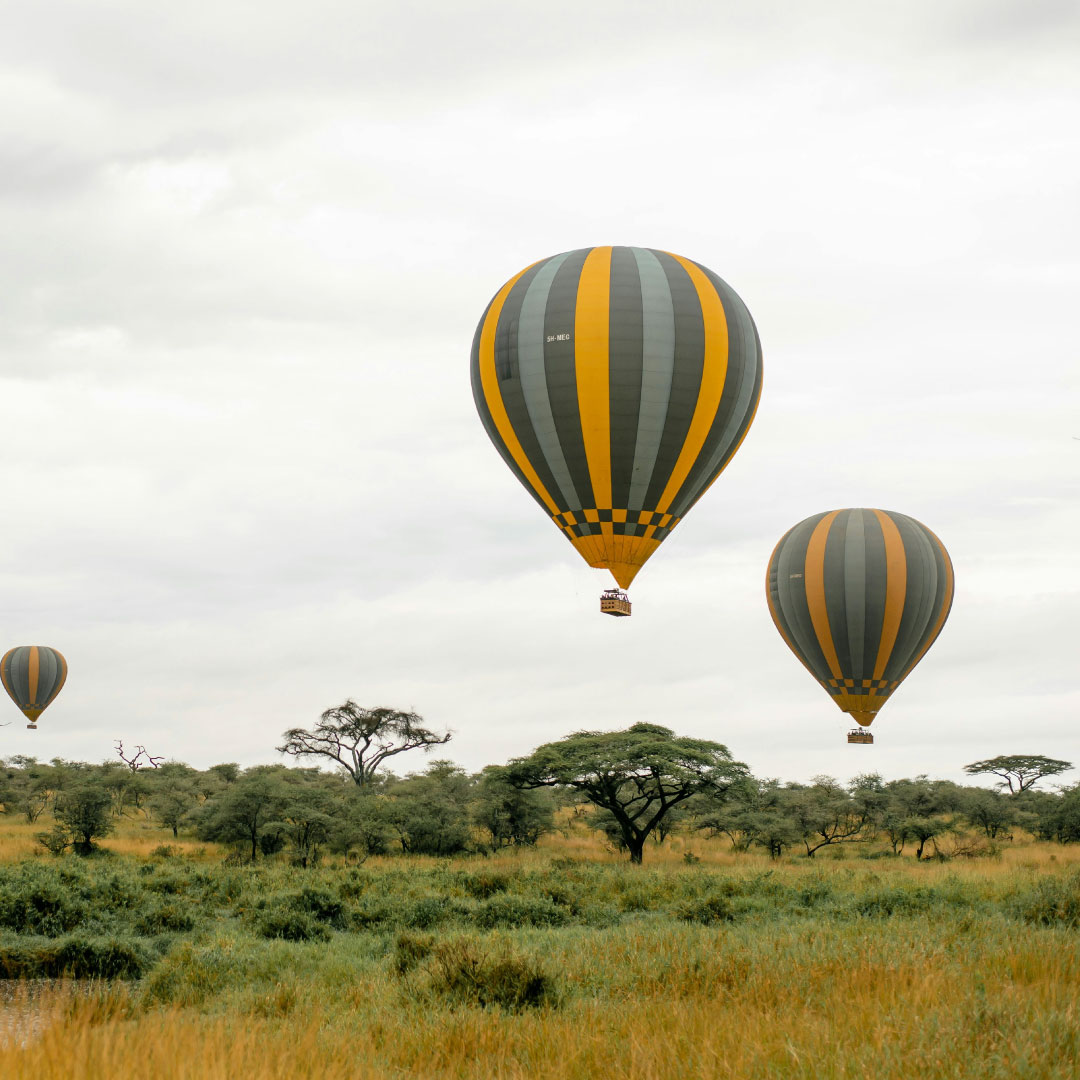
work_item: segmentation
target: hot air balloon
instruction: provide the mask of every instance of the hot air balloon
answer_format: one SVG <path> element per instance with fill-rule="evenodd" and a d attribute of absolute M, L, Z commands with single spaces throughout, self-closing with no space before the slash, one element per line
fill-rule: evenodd
<path fill-rule="evenodd" d="M 718 275 L 690 259 L 645 247 L 596 247 L 571 251 L 539 261 L 508 280 L 492 299 L 478 325 L 472 347 L 471 376 L 474 399 L 486 431 L 507 465 L 590 566 L 609 570 L 620 588 L 606 591 L 600 609 L 615 615 L 631 613 L 625 592 L 639 570 L 731 460 L 753 420 L 762 385 L 761 348 L 755 325 L 744 303 Z"/>
<path fill-rule="evenodd" d="M 0 676 L 5 690 L 29 721 L 27 728 L 35 730 L 38 717 L 49 706 L 59 693 L 65 683 L 68 669 L 66 660 L 57 650 L 42 646 L 21 646 L 9 650 L 0 660 Z"/>
<path fill-rule="evenodd" d="M 867 729 L 887 700 L 936 640 L 950 611 L 954 589 L 953 569 L 948 553 L 934 533 L 910 516 L 876 509 L 843 509 L 814 515 L 797 524 L 784 535 L 771 555 L 767 578 L 767 595 L 771 616 L 784 641 L 843 711 L 850 714 L 860 726 L 848 734 L 848 742 L 873 743 L 873 737 Z"/>

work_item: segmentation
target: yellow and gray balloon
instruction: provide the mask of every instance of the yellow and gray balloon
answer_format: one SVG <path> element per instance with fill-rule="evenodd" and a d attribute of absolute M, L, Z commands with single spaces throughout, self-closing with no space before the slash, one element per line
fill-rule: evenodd
<path fill-rule="evenodd" d="M 926 526 L 906 515 L 874 509 L 855 508 L 819 513 L 798 523 L 782 537 L 772 554 L 767 573 L 767 598 L 772 619 L 788 646 L 839 707 L 867 728 L 888 699 L 936 640 L 948 616 L 954 593 L 954 569 L 944 545 Z"/>
<path fill-rule="evenodd" d="M 68 668 L 66 660 L 57 650 L 43 646 L 20 646 L 7 651 L 0 661 L 0 679 L 8 694 L 30 722 L 27 726 L 34 730 L 39 716 L 53 701 L 63 687 L 67 677 Z"/>
<path fill-rule="evenodd" d="M 746 305 L 722 279 L 698 263 L 663 251 L 634 247 L 594 247 L 567 252 L 537 262 L 506 282 L 491 301 L 476 330 L 471 359 L 472 394 L 487 433 L 508 466 L 591 567 L 607 568 L 623 589 L 731 460 L 752 422 L 761 392 L 762 367 L 759 337 Z"/>

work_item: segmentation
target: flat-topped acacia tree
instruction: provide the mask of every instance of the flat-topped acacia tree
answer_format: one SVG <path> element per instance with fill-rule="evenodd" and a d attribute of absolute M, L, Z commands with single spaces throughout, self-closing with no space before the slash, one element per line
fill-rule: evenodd
<path fill-rule="evenodd" d="M 964 770 L 969 775 L 994 774 L 1002 779 L 1001 787 L 1007 786 L 1011 794 L 1019 794 L 1031 788 L 1039 779 L 1060 774 L 1073 768 L 1072 763 L 1061 759 L 1055 759 L 1040 755 L 1003 755 L 965 765 Z"/>
<path fill-rule="evenodd" d="M 633 863 L 642 863 L 644 841 L 672 809 L 696 793 L 710 793 L 714 798 L 723 796 L 732 785 L 750 776 L 746 766 L 732 760 L 728 749 L 720 743 L 675 735 L 673 731 L 657 724 L 638 723 L 621 732 L 577 732 L 555 742 L 542 745 L 530 755 L 508 763 L 507 780 L 520 788 L 561 787 L 578 791 L 585 799 L 613 814 Z"/>
<path fill-rule="evenodd" d="M 375 772 L 387 758 L 417 748 L 425 750 L 450 742 L 451 734 L 438 735 L 423 725 L 423 718 L 414 712 L 407 712 L 384 707 L 364 708 L 348 698 L 344 704 L 324 711 L 311 731 L 301 728 L 288 729 L 284 734 L 285 743 L 277 748 L 278 752 L 293 756 L 322 756 L 335 761 L 345 769 L 358 787 L 364 788 L 370 784 Z"/>

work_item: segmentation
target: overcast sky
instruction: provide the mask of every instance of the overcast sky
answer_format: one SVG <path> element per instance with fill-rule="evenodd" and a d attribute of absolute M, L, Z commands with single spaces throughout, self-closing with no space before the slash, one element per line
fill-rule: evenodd
<path fill-rule="evenodd" d="M 34 732 L 5 704 L 0 752 L 103 761 L 117 738 L 193 764 L 274 762 L 281 732 L 346 699 L 413 709 L 454 736 L 447 755 L 474 769 L 575 731 L 649 720 L 724 743 L 760 776 L 961 774 L 964 763 L 1004 752 L 1080 757 L 1080 370 L 1076 313 L 1080 291 L 1080 9 L 1070 0 L 784 3 L 476 0 L 452 3 L 41 0 L 0 6 L 0 407 L 4 523 L 0 535 L 0 645 L 50 644 L 68 657 L 69 682 Z M 736 459 L 634 582 L 632 619 L 602 618 L 596 607 L 607 573 L 589 569 L 512 476 L 488 441 L 471 401 L 467 359 L 475 326 L 493 292 L 529 262 L 594 243 L 644 245 L 688 255 L 722 275 L 751 308 L 762 338 L 766 373 L 759 414 Z M 846 745 L 847 719 L 788 651 L 768 616 L 763 583 L 770 550 L 789 527 L 813 512 L 868 505 L 913 515 L 939 534 L 956 565 L 956 603 L 940 638 L 879 717 L 873 748 Z"/>

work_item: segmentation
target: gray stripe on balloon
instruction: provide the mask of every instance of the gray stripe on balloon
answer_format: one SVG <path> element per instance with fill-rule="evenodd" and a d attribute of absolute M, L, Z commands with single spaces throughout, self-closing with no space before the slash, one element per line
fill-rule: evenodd
<path fill-rule="evenodd" d="M 591 249 L 585 248 L 566 253 L 550 284 L 544 316 L 544 363 L 549 401 L 563 458 L 574 489 L 581 502 L 574 509 L 595 506 L 591 477 L 582 434 L 577 388 L 574 340 L 578 289 L 582 267 Z"/>
<path fill-rule="evenodd" d="M 846 511 L 845 532 L 845 555 L 843 571 L 843 582 L 848 650 L 850 655 L 852 676 L 860 679 L 869 678 L 871 673 L 867 668 L 873 659 L 867 660 L 865 650 L 865 606 L 866 574 L 864 512 L 860 510 Z"/>
<path fill-rule="evenodd" d="M 688 477 L 671 508 L 673 515 L 681 517 L 691 508 L 726 465 L 747 428 L 760 392 L 761 352 L 756 328 L 745 305 L 731 287 L 711 271 L 699 266 L 717 292 L 723 307 L 727 324 L 728 338 L 727 372 L 722 397 L 697 465 Z"/>
<path fill-rule="evenodd" d="M 642 289 L 635 256 L 628 247 L 614 247 L 612 251 L 609 299 L 609 371 L 610 461 L 612 504 L 613 508 L 628 508 L 633 479 L 636 447 L 640 419 L 643 361 L 643 334 Z"/>
<path fill-rule="evenodd" d="M 667 277 L 657 257 L 651 250 L 636 247 L 631 250 L 637 265 L 642 297 L 642 363 L 640 405 L 635 444 L 633 469 L 627 508 L 634 513 L 645 506 L 645 497 L 651 482 L 668 413 L 675 351 L 675 319 L 672 299 Z"/>
<path fill-rule="evenodd" d="M 521 390 L 541 454 L 555 482 L 555 489 L 550 492 L 563 509 L 581 509 L 583 504 L 573 484 L 559 440 L 548 391 L 544 349 L 544 331 L 545 313 L 552 281 L 567 257 L 567 252 L 547 259 L 529 285 L 521 304 L 517 330 L 517 351 Z"/>

